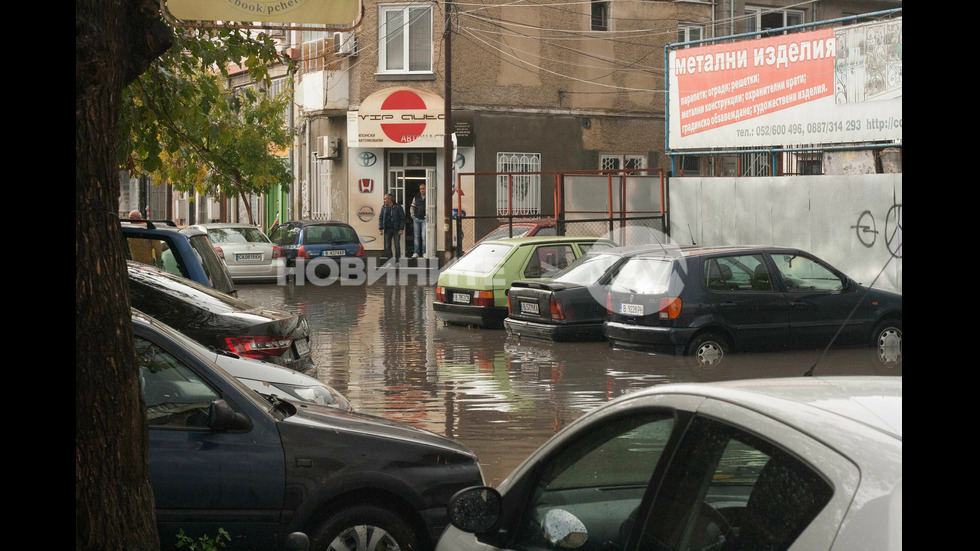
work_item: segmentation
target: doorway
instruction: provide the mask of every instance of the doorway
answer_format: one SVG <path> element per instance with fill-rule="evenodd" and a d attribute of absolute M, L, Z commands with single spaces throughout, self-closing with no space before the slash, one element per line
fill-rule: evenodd
<path fill-rule="evenodd" d="M 402 249 L 407 257 L 411 256 L 414 246 L 414 225 L 411 221 L 410 205 L 412 201 L 418 194 L 420 185 L 427 184 L 431 174 L 435 173 L 437 160 L 435 149 L 427 150 L 389 150 L 387 155 L 388 167 L 388 176 L 385 186 L 385 193 L 391 193 L 397 203 L 401 204 L 405 212 L 406 222 L 404 235 L 405 239 Z"/>

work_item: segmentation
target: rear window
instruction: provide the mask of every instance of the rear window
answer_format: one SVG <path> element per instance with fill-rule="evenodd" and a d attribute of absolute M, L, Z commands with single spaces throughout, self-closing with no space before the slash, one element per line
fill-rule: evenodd
<path fill-rule="evenodd" d="M 201 262 L 203 268 L 213 288 L 222 292 L 229 293 L 235 290 L 234 285 L 223 263 L 217 256 L 211 243 L 205 235 L 196 235 L 189 238 L 189 242 Z"/>
<path fill-rule="evenodd" d="M 215 244 L 233 244 L 256 243 L 269 243 L 268 239 L 261 231 L 256 228 L 208 228 L 207 231 L 211 241 Z"/>
<path fill-rule="evenodd" d="M 570 284 L 586 286 L 594 283 L 621 257 L 614 255 L 604 254 L 586 255 L 565 269 L 555 275 L 553 279 L 558 282 Z"/>
<path fill-rule="evenodd" d="M 315 225 L 311 226 L 306 226 L 304 230 L 304 244 L 315 245 L 350 243 L 358 242 L 358 237 L 351 227 L 343 225 Z"/>
<path fill-rule="evenodd" d="M 489 244 L 481 244 L 462 257 L 459 261 L 454 264 L 451 268 L 454 270 L 486 274 L 492 271 L 509 253 L 514 246 L 497 243 L 491 243 Z"/>
<path fill-rule="evenodd" d="M 663 294 L 668 291 L 669 281 L 673 262 L 669 260 L 646 258 L 633 258 L 626 262 L 612 281 L 610 290 L 638 294 Z"/>

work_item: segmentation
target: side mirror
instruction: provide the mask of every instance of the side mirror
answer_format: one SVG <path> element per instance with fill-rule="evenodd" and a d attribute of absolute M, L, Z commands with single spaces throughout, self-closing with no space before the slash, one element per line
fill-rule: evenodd
<path fill-rule="evenodd" d="M 495 489 L 488 487 L 474 487 L 459 491 L 450 498 L 447 507 L 447 513 L 450 521 L 456 528 L 469 533 L 481 533 L 489 531 L 499 523 L 501 512 L 502 497 Z"/>
<path fill-rule="evenodd" d="M 209 411 L 209 419 L 208 426 L 211 430 L 220 431 L 225 431 L 246 430 L 250 428 L 250 421 L 245 415 L 236 411 L 223 399 L 217 399 L 212 402 Z"/>

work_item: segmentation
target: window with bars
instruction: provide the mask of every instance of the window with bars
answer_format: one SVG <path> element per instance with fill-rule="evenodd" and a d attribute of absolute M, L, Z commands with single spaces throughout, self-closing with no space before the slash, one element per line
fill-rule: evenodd
<path fill-rule="evenodd" d="M 541 153 L 497 152 L 497 172 L 504 173 L 513 173 L 509 175 L 497 175 L 497 215 L 505 215 L 511 212 L 515 215 L 536 215 L 541 213 Z"/>
<path fill-rule="evenodd" d="M 620 154 L 616 155 L 610 154 L 604 154 L 600 156 L 600 170 L 642 169 L 647 168 L 646 159 L 646 155 L 630 154 Z"/>
<path fill-rule="evenodd" d="M 379 57 L 378 72 L 407 74 L 412 73 L 432 73 L 433 32 L 432 5 L 408 4 L 379 5 Z"/>

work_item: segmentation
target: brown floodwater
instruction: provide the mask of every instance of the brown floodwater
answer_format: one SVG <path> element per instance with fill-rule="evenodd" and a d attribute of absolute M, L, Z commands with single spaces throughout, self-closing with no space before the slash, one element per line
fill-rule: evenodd
<path fill-rule="evenodd" d="M 505 331 L 445 325 L 433 314 L 434 286 L 414 279 L 402 285 L 381 280 L 371 284 L 329 286 L 258 284 L 239 285 L 239 297 L 252 304 L 303 313 L 310 323 L 314 358 L 318 367 L 316 377 L 346 395 L 359 412 L 403 422 L 462 441 L 478 454 L 488 483 L 497 486 L 518 464 L 566 424 L 619 395 L 657 384 L 803 375 L 818 359 L 821 351 L 731 355 L 719 366 L 709 369 L 693 367 L 689 359 L 610 348 L 607 342 L 556 343 L 508 337 Z M 868 349 L 831 350 L 819 362 L 816 375 L 901 375 L 901 369 L 876 366 Z"/>

